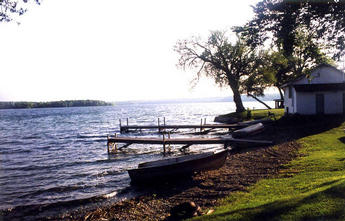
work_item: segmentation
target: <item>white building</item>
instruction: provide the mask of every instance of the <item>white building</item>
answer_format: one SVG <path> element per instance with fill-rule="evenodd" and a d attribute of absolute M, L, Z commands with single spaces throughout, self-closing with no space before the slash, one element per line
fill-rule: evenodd
<path fill-rule="evenodd" d="M 284 103 L 285 113 L 291 114 L 295 114 L 295 113 L 307 115 L 320 114 L 345 114 L 345 73 L 330 65 L 326 64 L 321 64 L 314 69 L 308 78 L 305 76 L 299 78 L 284 85 L 283 84 L 284 94 Z"/>

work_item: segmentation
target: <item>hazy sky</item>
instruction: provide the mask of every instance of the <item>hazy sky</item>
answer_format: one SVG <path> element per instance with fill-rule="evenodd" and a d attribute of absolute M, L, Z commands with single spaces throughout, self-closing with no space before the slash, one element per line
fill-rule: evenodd
<path fill-rule="evenodd" d="M 1 45 L 0 100 L 5 101 L 11 100 L 42 101 L 70 99 L 97 99 L 109 101 L 131 100 L 146 99 L 144 100 L 160 99 L 223 96 L 232 94 L 229 88 L 219 90 L 211 80 L 205 79 L 195 88 L 191 90 L 190 81 L 194 75 L 193 71 L 180 71 L 176 66 L 178 54 L 172 50 L 177 40 L 189 38 L 193 35 L 207 36 L 210 30 L 226 30 L 235 25 L 242 25 L 253 16 L 250 5 L 254 5 L 258 0 L 243 0 L 239 1 L 221 0 L 156 0 L 128 0 L 124 1 L 104 0 L 97 1 L 85 0 L 45 0 L 41 5 L 32 7 L 26 15 L 20 17 L 21 26 L 14 23 L 0 24 L 1 36 Z"/>

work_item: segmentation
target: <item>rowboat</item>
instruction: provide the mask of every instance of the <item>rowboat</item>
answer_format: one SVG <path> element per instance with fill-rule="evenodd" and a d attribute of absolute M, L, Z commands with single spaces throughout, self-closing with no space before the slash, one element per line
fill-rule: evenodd
<path fill-rule="evenodd" d="M 223 166 L 225 162 L 226 158 L 228 154 L 228 150 L 224 150 L 217 153 L 211 152 L 172 158 L 142 163 L 138 165 L 138 168 L 128 170 L 129 175 L 133 184 L 138 184 L 152 182 L 166 181 L 171 179 L 189 176 L 196 172 L 210 170 L 214 170 L 219 168 Z"/>
<path fill-rule="evenodd" d="M 256 134 L 262 132 L 264 129 L 264 125 L 261 123 L 257 123 L 241 129 L 233 131 L 232 133 L 232 137 L 236 138 L 240 138 L 247 137 L 247 136 Z"/>

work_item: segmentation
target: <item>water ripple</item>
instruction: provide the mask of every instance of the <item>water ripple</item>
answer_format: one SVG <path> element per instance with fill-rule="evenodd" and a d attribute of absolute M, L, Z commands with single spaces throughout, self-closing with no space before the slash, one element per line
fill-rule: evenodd
<path fill-rule="evenodd" d="M 0 209 L 7 209 L 16 207 L 20 210 L 24 207 L 30 210 L 36 205 L 48 204 L 53 205 L 80 203 L 80 200 L 88 201 L 92 199 L 119 197 L 119 193 L 126 189 L 126 194 L 130 194 L 128 173 L 125 173 L 127 169 L 136 167 L 138 163 L 162 158 L 160 145 L 133 145 L 126 149 L 120 154 L 107 155 L 106 138 L 108 134 L 119 133 L 119 118 L 124 123 L 128 116 L 130 124 L 146 124 L 157 125 L 157 117 L 166 117 L 166 124 L 200 124 L 200 118 L 207 118 L 207 122 L 212 122 L 215 115 L 229 112 L 235 108 L 234 103 L 202 103 L 180 104 L 147 104 L 143 103 L 133 104 L 120 104 L 110 107 L 54 108 L 6 110 L 0 110 L 0 185 L 1 189 L 0 200 Z M 161 136 L 154 130 L 149 130 L 142 133 L 136 133 L 135 136 Z M 199 151 L 209 147 L 201 147 L 196 146 L 194 150 Z M 252 103 L 247 103 L 245 107 L 253 107 Z M 134 134 L 124 134 L 121 136 L 133 136 Z"/>

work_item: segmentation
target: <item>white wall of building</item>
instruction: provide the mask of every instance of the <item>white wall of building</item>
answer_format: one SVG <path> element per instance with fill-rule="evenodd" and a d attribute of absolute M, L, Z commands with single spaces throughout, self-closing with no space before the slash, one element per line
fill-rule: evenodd
<path fill-rule="evenodd" d="M 296 97 L 297 99 L 297 94 L 295 88 L 292 87 L 291 90 L 292 94 L 290 99 L 289 96 L 289 87 L 285 87 L 287 88 L 284 88 L 284 104 L 285 112 L 287 112 L 287 108 L 289 109 L 289 113 L 296 113 L 297 111 L 297 102 Z"/>
<path fill-rule="evenodd" d="M 324 108 L 325 114 L 342 114 L 343 112 L 343 94 L 342 90 L 337 92 L 298 92 L 297 101 L 298 110 L 297 113 L 307 115 L 316 114 L 316 94 L 324 94 Z"/>
<path fill-rule="evenodd" d="M 345 73 L 333 67 L 325 65 L 322 65 L 312 71 L 311 76 L 311 80 L 304 78 L 292 83 L 292 95 L 289 99 L 289 86 L 284 88 L 284 102 L 285 112 L 287 112 L 287 107 L 289 110 L 289 114 L 293 114 L 296 113 L 308 115 L 316 114 L 316 94 L 324 94 L 324 114 L 343 114 L 343 93 L 345 93 L 345 88 L 341 91 L 331 91 L 309 92 L 297 92 L 293 86 L 293 85 L 312 84 L 322 84 L 345 83 Z"/>
<path fill-rule="evenodd" d="M 298 113 L 302 114 L 306 114 L 308 115 L 312 114 L 316 114 L 316 102 L 315 93 L 301 92 L 299 92 L 298 95 L 297 99 Z"/>
<path fill-rule="evenodd" d="M 325 93 L 325 114 L 342 114 L 343 112 L 343 94 L 345 91 L 340 91 L 336 92 L 329 92 Z"/>

